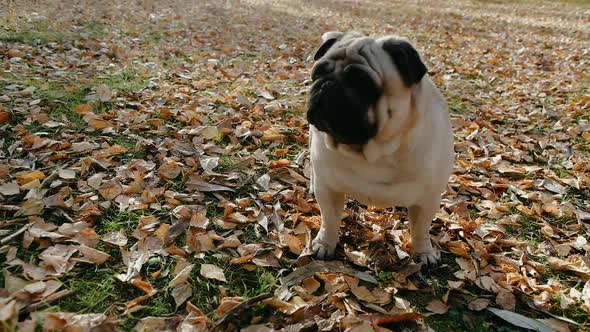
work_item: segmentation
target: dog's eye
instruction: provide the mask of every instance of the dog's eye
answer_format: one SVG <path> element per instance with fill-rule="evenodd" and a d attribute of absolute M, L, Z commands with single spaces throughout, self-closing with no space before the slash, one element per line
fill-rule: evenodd
<path fill-rule="evenodd" d="M 333 62 L 329 61 L 318 62 L 313 68 L 312 71 L 312 80 L 314 81 L 321 77 L 331 73 L 334 69 L 334 65 Z"/>

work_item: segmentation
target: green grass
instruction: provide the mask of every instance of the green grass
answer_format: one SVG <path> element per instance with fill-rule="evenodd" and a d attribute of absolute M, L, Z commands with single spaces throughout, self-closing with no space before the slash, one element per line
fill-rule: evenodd
<path fill-rule="evenodd" d="M 467 108 L 463 101 L 463 100 L 460 95 L 456 94 L 454 94 L 449 98 L 448 103 L 449 110 L 452 112 L 462 114 L 460 113 L 465 113 L 467 110 Z"/>
<path fill-rule="evenodd" d="M 54 42 L 59 43 L 72 40 L 79 38 L 79 35 L 71 32 L 43 31 L 28 31 L 16 32 L 11 31 L 7 32 L 0 32 L 0 41 L 8 43 L 22 43 L 34 45 L 43 45 Z"/>
<path fill-rule="evenodd" d="M 488 311 L 472 311 L 467 308 L 468 303 L 474 296 L 453 290 L 448 300 L 449 309 L 447 313 L 441 315 L 437 314 L 424 318 L 429 327 L 437 331 L 478 331 L 485 332 L 492 331 L 501 332 L 516 331 L 513 326 L 508 323 L 503 321 Z M 453 273 L 461 268 L 456 264 L 454 255 L 443 254 L 441 257 L 441 266 L 429 270 L 427 269 L 422 271 L 423 284 L 418 285 L 419 290 L 415 291 L 411 291 L 401 290 L 397 296 L 405 299 L 411 303 L 419 313 L 428 313 L 427 307 L 430 302 L 436 299 L 441 300 L 444 295 L 447 291 L 448 286 L 447 281 L 456 279 Z M 386 272 L 381 272 L 377 277 L 380 282 L 387 282 L 392 276 Z M 472 294 L 478 294 L 481 292 L 474 286 L 466 286 L 465 289 Z M 465 318 L 473 324 L 466 323 Z"/>
<path fill-rule="evenodd" d="M 64 300 L 62 306 L 71 306 L 71 310 L 82 313 L 95 312 L 103 312 L 115 301 L 120 299 L 114 293 L 116 280 L 114 279 L 111 271 L 103 271 L 90 276 L 86 273 L 83 278 L 72 278 L 67 284 L 67 288 L 74 291 L 73 299 Z"/>
<path fill-rule="evenodd" d="M 149 214 L 144 211 L 118 211 L 118 208 L 113 207 L 107 211 L 104 216 L 96 221 L 98 224 L 96 228 L 99 234 L 105 234 L 113 231 L 126 230 L 129 235 L 137 225 L 139 222 L 139 218 L 143 216 Z"/>
<path fill-rule="evenodd" d="M 519 239 L 528 241 L 532 245 L 536 245 L 540 243 L 543 239 L 542 235 L 539 231 L 540 225 L 536 220 L 524 214 L 518 212 L 516 209 L 512 208 L 509 213 L 519 213 L 519 218 L 516 225 L 505 225 L 505 229 L 508 235 L 514 236 Z"/>
<path fill-rule="evenodd" d="M 217 254 L 212 254 L 196 261 L 200 264 L 207 263 L 216 265 L 223 270 L 227 282 L 223 282 L 211 279 L 207 279 L 200 275 L 200 265 L 196 266 L 190 279 L 190 283 L 193 287 L 193 296 L 191 302 L 203 310 L 210 311 L 216 308 L 219 302 L 219 286 L 227 288 L 226 292 L 227 296 L 234 296 L 251 297 L 273 291 L 278 286 L 274 271 L 268 268 L 258 267 L 253 271 L 249 271 L 244 269 L 239 266 L 230 264 L 228 258 Z"/>
<path fill-rule="evenodd" d="M 100 80 L 99 84 L 103 83 L 107 85 L 110 89 L 115 90 L 121 91 L 125 93 L 129 93 L 136 92 L 146 87 L 147 82 L 147 78 L 143 75 L 136 71 L 132 70 L 123 70 L 119 72 L 112 73 L 103 79 Z"/>

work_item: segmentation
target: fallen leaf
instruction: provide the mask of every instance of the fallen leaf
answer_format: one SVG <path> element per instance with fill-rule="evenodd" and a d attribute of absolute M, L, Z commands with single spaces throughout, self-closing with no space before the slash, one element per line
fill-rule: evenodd
<path fill-rule="evenodd" d="M 490 303 L 490 300 L 483 298 L 475 298 L 468 303 L 468 308 L 469 310 L 480 311 L 488 307 Z"/>
<path fill-rule="evenodd" d="M 16 178 L 17 182 L 21 185 L 23 185 L 30 182 L 34 180 L 41 180 L 45 178 L 45 174 L 42 172 L 38 170 L 33 170 L 35 171 L 27 172 L 16 173 Z"/>
<path fill-rule="evenodd" d="M 15 195 L 20 193 L 20 191 L 18 183 L 14 182 L 9 182 L 11 183 L 5 183 L 1 185 L 0 186 L 0 194 L 7 196 Z"/>
<path fill-rule="evenodd" d="M 104 199 L 108 200 L 112 200 L 114 199 L 122 193 L 123 189 L 119 181 L 113 179 L 102 184 L 98 189 L 98 191 Z"/>
<path fill-rule="evenodd" d="M 173 288 L 175 287 L 186 283 L 194 266 L 194 263 L 183 268 L 170 282 L 168 286 L 168 287 Z"/>
<path fill-rule="evenodd" d="M 549 326 L 538 320 L 527 317 L 514 312 L 509 311 L 490 307 L 486 309 L 488 310 L 496 315 L 501 318 L 515 326 L 536 331 L 543 332 L 553 332 L 554 330 Z"/>
<path fill-rule="evenodd" d="M 204 277 L 210 279 L 215 279 L 220 281 L 227 282 L 222 269 L 212 264 L 202 264 L 200 270 L 200 274 Z"/>
<path fill-rule="evenodd" d="M 104 84 L 100 84 L 102 85 L 99 85 L 96 91 L 100 101 L 102 102 L 106 102 L 110 101 L 112 97 L 112 93 L 109 87 Z"/>
<path fill-rule="evenodd" d="M 188 284 L 183 284 L 173 288 L 172 292 L 172 296 L 176 304 L 176 309 L 177 309 L 192 296 L 193 291 L 191 286 Z"/>
<path fill-rule="evenodd" d="M 424 308 L 427 310 L 433 313 L 438 314 L 444 314 L 448 311 L 449 307 L 446 304 L 439 300 L 436 299 L 432 301 Z"/>
<path fill-rule="evenodd" d="M 169 179 L 173 179 L 177 177 L 181 174 L 182 169 L 178 163 L 172 160 L 169 160 L 164 163 L 158 168 L 158 174 L 163 177 Z"/>

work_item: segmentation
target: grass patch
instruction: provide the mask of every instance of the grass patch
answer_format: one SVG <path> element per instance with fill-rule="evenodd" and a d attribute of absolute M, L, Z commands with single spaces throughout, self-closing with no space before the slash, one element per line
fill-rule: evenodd
<path fill-rule="evenodd" d="M 244 233 L 239 236 L 240 241 L 244 243 L 256 243 L 260 238 L 260 233 L 258 229 L 258 224 L 254 223 L 250 224 L 248 224 L 243 230 Z"/>
<path fill-rule="evenodd" d="M 452 112 L 461 114 L 467 111 L 467 107 L 466 106 L 463 102 L 463 100 L 460 95 L 456 94 L 455 94 L 449 98 L 448 105 L 450 111 Z"/>
<path fill-rule="evenodd" d="M 129 70 L 124 70 L 119 72 L 110 74 L 109 76 L 103 79 L 97 83 L 102 83 L 106 84 L 109 88 L 113 90 L 117 90 L 121 91 L 125 93 L 130 93 L 139 91 L 146 87 L 147 83 L 146 84 L 147 78 L 135 71 Z"/>
<path fill-rule="evenodd" d="M 440 315 L 434 315 L 424 318 L 429 327 L 437 331 L 479 331 L 483 332 L 492 331 L 499 331 L 503 332 L 514 331 L 514 327 L 508 323 L 498 318 L 488 311 L 472 311 L 467 308 L 468 303 L 474 297 L 470 295 L 453 291 L 448 299 L 449 309 L 447 313 Z M 426 308 L 431 301 L 435 299 L 441 300 L 447 291 L 447 280 L 457 280 L 454 276 L 454 272 L 460 269 L 455 261 L 455 256 L 451 255 L 443 254 L 441 258 L 442 262 L 440 267 L 430 270 L 423 271 L 423 280 L 428 285 L 422 285 L 418 291 L 409 291 L 401 290 L 398 296 L 406 299 L 416 308 L 418 312 L 427 313 Z M 382 272 L 377 276 L 379 281 L 392 279 L 387 272 Z M 472 286 L 465 286 L 466 290 L 474 294 L 479 294 L 482 292 Z"/>
<path fill-rule="evenodd" d="M 228 257 L 217 254 L 207 256 L 197 262 L 217 265 L 223 270 L 227 282 L 222 282 L 211 279 L 207 279 L 200 275 L 200 266 L 196 266 L 189 281 L 193 288 L 193 294 L 191 302 L 201 309 L 209 312 L 216 308 L 219 302 L 220 291 L 220 287 L 224 287 L 226 296 L 232 296 L 253 297 L 264 293 L 271 292 L 278 286 L 274 271 L 263 267 L 256 267 L 253 271 L 249 271 L 239 266 L 230 264 Z"/>
<path fill-rule="evenodd" d="M 111 232 L 115 231 L 124 230 L 130 232 L 136 227 L 139 222 L 139 218 L 148 214 L 144 211 L 119 211 L 115 208 L 110 208 L 103 217 L 97 220 L 98 224 L 96 228 L 98 233 L 102 235 Z"/>
<path fill-rule="evenodd" d="M 57 43 L 74 40 L 79 38 L 79 35 L 71 32 L 43 31 L 24 31 L 20 32 L 0 32 L 0 41 L 10 43 L 23 43 L 33 45 L 43 45 L 54 42 Z"/>
<path fill-rule="evenodd" d="M 96 312 L 104 312 L 114 301 L 118 300 L 119 294 L 114 293 L 116 281 L 113 277 L 113 272 L 108 270 L 99 272 L 94 274 L 88 273 L 81 278 L 73 278 L 67 282 L 68 289 L 75 291 L 74 295 L 67 299 L 60 301 L 59 306 L 66 310 L 83 313 Z"/>
<path fill-rule="evenodd" d="M 519 239 L 525 240 L 529 242 L 533 245 L 539 244 L 542 240 L 542 236 L 539 231 L 540 226 L 538 222 L 534 219 L 524 214 L 519 213 L 516 209 L 512 208 L 510 211 L 511 215 L 515 213 L 519 214 L 518 225 L 504 225 L 506 230 L 507 234 L 515 237 Z"/>

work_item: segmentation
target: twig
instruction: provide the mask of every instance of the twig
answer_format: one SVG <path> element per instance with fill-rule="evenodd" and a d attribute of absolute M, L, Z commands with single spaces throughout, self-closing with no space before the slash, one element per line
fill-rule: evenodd
<path fill-rule="evenodd" d="M 53 180 L 57 178 L 59 173 L 59 168 L 58 170 L 54 170 L 49 176 L 42 181 L 39 187 L 41 189 L 49 186 Z"/>
<path fill-rule="evenodd" d="M 25 311 L 28 312 L 36 311 L 37 310 L 45 307 L 53 302 L 70 295 L 76 292 L 73 290 L 63 290 L 58 292 L 57 292 L 49 296 L 45 299 L 41 301 L 33 303 L 30 305 L 26 307 Z"/>
<path fill-rule="evenodd" d="M 5 237 L 4 238 L 0 240 L 0 245 L 6 244 L 14 238 L 25 232 L 30 226 L 32 224 L 27 224 L 22 227 L 14 233 Z"/>
<path fill-rule="evenodd" d="M 6 220 L 4 222 L 0 223 L 0 228 L 1 228 L 18 224 L 26 222 L 30 219 L 26 218 L 16 218 L 18 219 Z"/>
<path fill-rule="evenodd" d="M 19 206 L 11 205 L 6 205 L 0 204 L 0 211 L 19 211 L 20 209 L 20 207 Z"/>
<path fill-rule="evenodd" d="M 218 328 L 221 325 L 225 323 L 228 318 L 239 313 L 241 311 L 259 302 L 268 298 L 272 297 L 274 295 L 271 293 L 264 293 L 248 299 L 242 302 L 236 306 L 226 312 L 215 324 L 214 329 Z"/>

